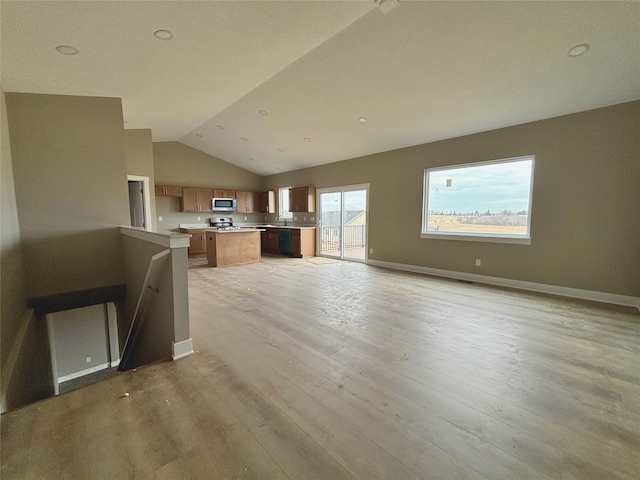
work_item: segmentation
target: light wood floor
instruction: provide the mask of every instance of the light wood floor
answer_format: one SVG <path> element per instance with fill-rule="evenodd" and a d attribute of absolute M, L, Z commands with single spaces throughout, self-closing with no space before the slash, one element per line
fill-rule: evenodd
<path fill-rule="evenodd" d="M 455 479 L 640 479 L 640 316 L 637 311 L 432 278 L 346 262 L 267 257 L 258 264 L 217 269 L 205 267 L 203 257 L 192 260 L 189 279 L 192 336 L 197 353 L 180 361 L 157 363 L 2 416 L 2 478 L 95 479 L 218 479 Z"/>

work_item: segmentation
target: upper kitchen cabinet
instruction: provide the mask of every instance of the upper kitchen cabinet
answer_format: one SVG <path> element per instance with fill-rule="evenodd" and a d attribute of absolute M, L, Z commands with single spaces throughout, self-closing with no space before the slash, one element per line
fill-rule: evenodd
<path fill-rule="evenodd" d="M 182 206 L 182 212 L 212 212 L 212 206 L 213 190 L 204 188 L 183 187 Z"/>
<path fill-rule="evenodd" d="M 259 212 L 266 213 L 275 213 L 276 209 L 275 204 L 275 191 L 267 191 L 263 192 L 260 192 Z"/>
<path fill-rule="evenodd" d="M 237 210 L 238 213 L 251 213 L 259 211 L 259 205 L 260 201 L 259 194 L 255 192 L 237 191 L 236 190 Z"/>
<path fill-rule="evenodd" d="M 236 198 L 236 192 L 232 190 L 228 190 L 216 189 L 213 192 L 213 198 Z"/>
<path fill-rule="evenodd" d="M 155 185 L 155 196 L 159 196 L 182 197 L 183 193 L 183 188 L 178 186 L 169 186 Z"/>
<path fill-rule="evenodd" d="M 291 188 L 289 193 L 290 205 L 290 212 L 315 212 L 315 204 L 316 190 L 314 186 L 306 186 L 302 187 Z"/>

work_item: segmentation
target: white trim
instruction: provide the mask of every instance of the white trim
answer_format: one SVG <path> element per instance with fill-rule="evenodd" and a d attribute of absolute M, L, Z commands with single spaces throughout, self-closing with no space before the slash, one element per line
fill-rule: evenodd
<path fill-rule="evenodd" d="M 25 313 L 17 335 L 12 345 L 6 361 L 2 366 L 3 368 L 1 374 L 1 383 L 2 391 L 0 401 L 0 412 L 6 412 L 7 410 L 6 400 L 9 384 L 12 378 L 19 354 L 21 350 L 24 339 L 34 313 L 32 309 L 28 309 Z"/>
<path fill-rule="evenodd" d="M 461 234 L 447 233 L 423 232 L 420 236 L 425 239 L 451 240 L 468 241 L 478 242 L 499 243 L 520 244 L 531 245 L 531 237 L 513 236 L 498 236 L 500 235 L 489 236 L 485 234 L 481 234 L 459 233 Z"/>
<path fill-rule="evenodd" d="M 531 225 L 533 201 L 533 188 L 535 168 L 535 154 L 523 156 L 453 165 L 448 165 L 437 167 L 425 168 L 423 175 L 423 188 L 422 217 L 421 238 L 432 239 L 473 241 L 495 243 L 531 244 Z M 430 181 L 429 177 L 430 173 L 445 170 L 452 170 L 466 168 L 470 168 L 495 164 L 502 164 L 514 162 L 524 161 L 531 160 L 531 168 L 529 184 L 528 214 L 527 217 L 527 229 L 525 235 L 511 235 L 487 233 L 453 232 L 443 232 L 440 234 L 428 230 L 428 211 L 429 207 L 428 202 L 429 194 L 428 190 Z"/>
<path fill-rule="evenodd" d="M 190 355 L 194 353 L 193 350 L 192 339 L 190 338 L 180 342 L 172 342 L 172 358 L 174 361 L 179 359 Z"/>
<path fill-rule="evenodd" d="M 172 248 L 176 248 L 189 247 L 189 239 L 191 235 L 167 232 L 163 233 L 146 231 L 145 230 L 133 227 L 121 226 L 120 229 L 121 234 L 127 236 L 145 241 L 165 247 Z"/>
<path fill-rule="evenodd" d="M 366 228 L 365 239 L 365 256 L 363 260 L 356 258 L 348 257 L 344 258 L 344 252 L 341 251 L 340 259 L 360 263 L 367 263 L 369 256 L 369 219 L 370 211 L 369 207 L 370 195 L 370 183 L 357 184 L 342 186 L 320 188 L 316 189 L 316 212 L 318 218 L 316 232 L 316 256 L 327 258 L 335 258 L 337 257 L 321 253 L 322 243 L 322 229 L 321 195 L 324 193 L 340 193 L 342 202 L 344 201 L 344 193 L 354 191 L 366 190 L 365 221 Z M 342 219 L 344 208 L 341 211 L 341 238 L 343 238 L 344 232 L 344 227 Z"/>
<path fill-rule="evenodd" d="M 53 318 L 51 314 L 46 314 L 45 317 L 47 326 L 48 338 L 50 353 L 51 365 L 53 382 L 54 390 L 54 395 L 59 395 L 59 380 L 58 375 L 56 351 L 55 346 L 55 336 L 54 331 Z"/>
<path fill-rule="evenodd" d="M 287 195 L 289 198 L 289 209 L 291 208 L 290 199 L 290 191 L 293 187 L 287 186 L 289 187 L 280 187 L 278 190 L 278 203 L 277 220 L 281 219 L 293 219 L 293 212 L 287 210 L 286 214 L 282 212 L 283 200 L 284 196 L 283 194 L 283 190 L 286 190 Z"/>
<path fill-rule="evenodd" d="M 99 365 L 78 372 L 72 373 L 58 378 L 58 383 L 60 384 L 77 378 L 109 368 L 110 364 L 108 362 L 103 364 Z"/>
<path fill-rule="evenodd" d="M 108 302 L 105 306 L 107 320 L 108 330 L 109 351 L 110 365 L 112 367 L 119 365 L 120 361 L 118 330 L 117 319 L 117 311 L 113 302 Z"/>
<path fill-rule="evenodd" d="M 149 231 L 153 231 L 153 218 L 151 214 L 150 186 L 150 179 L 148 176 L 128 175 L 127 176 L 128 181 L 139 181 L 143 182 L 143 196 L 144 206 L 145 230 Z"/>
<path fill-rule="evenodd" d="M 369 260 L 366 264 L 380 267 L 407 271 L 429 275 L 511 288 L 560 296 L 631 307 L 636 307 L 640 311 L 640 297 L 635 297 L 609 293 L 531 282 L 498 277 L 466 273 L 398 263 L 375 260 Z"/>

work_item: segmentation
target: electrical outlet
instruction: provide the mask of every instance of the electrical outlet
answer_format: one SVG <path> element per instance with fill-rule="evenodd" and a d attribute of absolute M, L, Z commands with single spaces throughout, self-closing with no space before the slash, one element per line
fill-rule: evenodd
<path fill-rule="evenodd" d="M 247 220 L 247 216 L 244 216 L 244 220 L 246 221 Z"/>
<path fill-rule="evenodd" d="M 163 221 L 163 217 L 161 216 L 159 216 L 158 219 L 159 222 L 162 222 Z"/>
<path fill-rule="evenodd" d="M 307 219 L 307 217 L 305 216 L 303 216 L 303 220 L 306 221 Z"/>
<path fill-rule="evenodd" d="M 201 217 L 199 216 L 197 216 L 197 221 L 201 221 Z"/>
<path fill-rule="evenodd" d="M 480 265 L 481 267 L 481 259 L 476 259 L 475 261 L 475 265 L 479 267 Z"/>
<path fill-rule="evenodd" d="M 370 254 L 373 254 L 374 251 L 373 248 L 370 248 L 369 251 Z"/>
<path fill-rule="evenodd" d="M 315 217 L 311 216 L 310 219 L 310 221 L 315 221 Z"/>
<path fill-rule="evenodd" d="M 90 363 L 91 361 L 91 357 L 86 357 L 86 363 Z"/>
<path fill-rule="evenodd" d="M 297 216 L 294 216 L 294 221 L 297 221 Z"/>
<path fill-rule="evenodd" d="M 265 214 L 264 219 L 265 220 L 267 220 L 267 216 Z"/>

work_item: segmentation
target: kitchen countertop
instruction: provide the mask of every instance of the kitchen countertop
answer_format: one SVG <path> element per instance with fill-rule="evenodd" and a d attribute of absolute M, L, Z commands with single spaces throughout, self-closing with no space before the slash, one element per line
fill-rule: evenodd
<path fill-rule="evenodd" d="M 243 227 L 239 229 L 224 230 L 220 230 L 216 228 L 206 228 L 205 230 L 208 232 L 212 232 L 224 234 L 233 233 L 257 232 L 261 232 L 266 230 L 264 229 L 249 227 Z"/>
<path fill-rule="evenodd" d="M 260 228 L 262 229 L 269 228 L 290 229 L 314 229 L 317 227 L 315 226 L 309 226 L 281 225 L 257 225 L 256 228 Z"/>
<path fill-rule="evenodd" d="M 251 224 L 237 224 L 235 225 L 241 227 L 241 230 L 224 230 L 221 232 L 246 231 L 253 229 L 258 229 L 263 232 L 267 228 L 294 229 L 314 229 L 317 227 L 315 226 L 279 225 L 267 224 L 257 224 L 259 225 Z M 179 229 L 183 229 L 188 230 L 192 229 L 196 230 L 214 230 L 218 231 L 217 229 L 213 228 L 207 223 L 203 223 L 199 224 L 179 224 Z"/>

